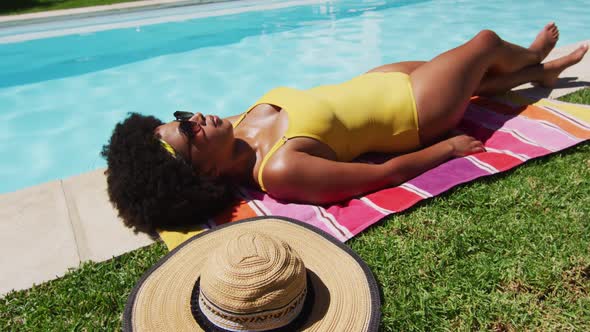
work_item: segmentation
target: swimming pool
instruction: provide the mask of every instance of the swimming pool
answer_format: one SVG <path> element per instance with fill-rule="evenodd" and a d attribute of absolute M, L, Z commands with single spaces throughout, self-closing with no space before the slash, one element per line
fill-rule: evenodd
<path fill-rule="evenodd" d="M 561 32 L 560 47 L 590 37 L 590 6 L 583 0 L 521 2 L 504 0 L 489 2 L 474 0 L 452 1 L 409 1 L 346 0 L 340 1 L 241 1 L 85 19 L 0 30 L 0 156 L 0 192 L 9 192 L 33 185 L 90 171 L 106 165 L 99 154 L 115 123 L 123 119 L 128 112 L 139 112 L 170 120 L 174 111 L 180 109 L 227 116 L 242 112 L 268 89 L 280 85 L 302 88 L 344 80 L 383 63 L 414 59 L 427 59 L 466 40 L 479 30 L 486 28 L 494 29 L 504 38 L 527 46 L 543 25 L 552 20 L 558 24 Z M 16 36 L 28 36 L 39 31 L 71 34 L 54 37 L 14 42 Z"/>

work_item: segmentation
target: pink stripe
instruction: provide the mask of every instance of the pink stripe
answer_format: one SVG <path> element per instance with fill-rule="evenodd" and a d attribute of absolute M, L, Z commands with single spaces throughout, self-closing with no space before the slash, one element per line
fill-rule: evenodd
<path fill-rule="evenodd" d="M 392 188 L 387 188 L 368 195 L 367 198 L 371 199 L 371 201 L 380 206 L 386 209 L 395 211 L 399 212 L 404 210 L 410 207 L 424 198 L 399 186 Z"/>
<path fill-rule="evenodd" d="M 462 158 L 451 160 L 435 168 L 428 171 L 407 182 L 433 195 L 437 195 L 457 185 L 485 175 L 490 175 L 490 173 L 477 167 L 469 160 Z"/>
<path fill-rule="evenodd" d="M 551 151 L 542 147 L 531 145 L 520 140 L 509 133 L 496 131 L 491 133 L 491 137 L 487 138 L 488 139 L 484 142 L 485 147 L 488 147 L 501 150 L 507 150 L 511 152 L 519 154 L 523 154 L 530 157 L 536 157 L 543 156 L 551 152 Z"/>
<path fill-rule="evenodd" d="M 318 219 L 314 209 L 314 205 L 280 202 L 276 200 L 264 193 L 256 191 L 249 191 L 250 196 L 264 206 L 272 215 L 290 217 L 304 222 L 320 229 L 337 238 L 342 238 L 342 234 L 335 234 L 332 229 L 325 224 L 323 220 Z"/>
<path fill-rule="evenodd" d="M 507 150 L 514 153 L 523 154 L 531 158 L 545 155 L 551 152 L 550 150 L 538 146 L 532 145 L 507 132 L 495 131 L 486 127 L 482 127 L 480 123 L 467 119 L 463 119 L 459 126 L 460 130 L 484 142 L 485 147 L 501 150 Z"/>
<path fill-rule="evenodd" d="M 523 163 L 523 161 L 509 155 L 501 153 L 489 152 L 484 152 L 486 153 L 477 154 L 476 158 L 492 166 L 501 171 L 504 171 Z"/>
<path fill-rule="evenodd" d="M 334 216 L 339 221 L 341 225 L 347 228 L 354 236 L 372 224 L 384 217 L 382 213 L 374 209 L 360 200 L 354 199 L 344 203 L 331 206 L 325 209 Z"/>
<path fill-rule="evenodd" d="M 511 130 L 515 130 L 540 145 L 546 147 L 550 150 L 560 150 L 578 143 L 581 141 L 568 136 L 559 130 L 543 124 L 537 121 L 526 118 L 522 116 L 509 116 L 489 111 L 474 107 L 470 107 L 465 116 L 468 120 L 480 122 L 485 126 L 489 126 L 492 129 L 498 129 L 502 128 Z"/>

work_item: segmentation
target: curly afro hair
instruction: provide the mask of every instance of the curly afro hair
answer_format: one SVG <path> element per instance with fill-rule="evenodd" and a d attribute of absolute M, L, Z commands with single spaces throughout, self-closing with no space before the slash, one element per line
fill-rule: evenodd
<path fill-rule="evenodd" d="M 176 229 L 204 222 L 210 217 L 219 212 L 230 203 L 233 198 L 229 185 L 221 181 L 201 176 L 181 158 L 176 159 L 164 149 L 154 131 L 162 122 L 154 117 L 132 113 L 122 122 L 117 124 L 108 143 L 103 146 L 102 155 L 107 161 L 108 167 L 106 171 L 109 197 L 125 224 L 136 232 L 145 232 L 154 237 L 157 229 Z"/>

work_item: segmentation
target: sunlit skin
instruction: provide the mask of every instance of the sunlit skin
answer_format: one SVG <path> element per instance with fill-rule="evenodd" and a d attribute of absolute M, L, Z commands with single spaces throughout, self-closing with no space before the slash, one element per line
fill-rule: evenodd
<path fill-rule="evenodd" d="M 460 121 L 470 97 L 474 95 L 491 95 L 503 93 L 520 84 L 532 82 L 549 87 L 554 86 L 561 71 L 581 61 L 588 49 L 588 45 L 583 45 L 568 55 L 546 63 L 541 63 L 559 39 L 559 32 L 554 22 L 544 26 L 528 49 L 508 43 L 489 30 L 482 31 L 465 44 L 444 53 L 427 62 L 417 61 L 395 63 L 377 67 L 368 72 L 406 72 L 410 77 L 417 108 L 421 149 L 391 159 L 382 164 L 370 164 L 337 161 L 336 154 L 328 145 L 308 137 L 296 137 L 289 140 L 273 154 L 264 168 L 263 177 L 267 192 L 276 198 L 292 201 L 322 204 L 339 201 L 386 187 L 400 184 L 450 159 L 484 151 L 483 143 L 467 135 L 449 135 Z M 282 138 L 288 126 L 288 113 L 276 105 L 258 104 L 235 129 L 231 126 L 238 119 L 238 115 L 222 119 L 209 115 L 196 114 L 188 120 L 193 122 L 193 135 L 191 140 L 179 131 L 179 122 L 170 122 L 156 128 L 155 133 L 171 145 L 185 160 L 191 160 L 195 169 L 202 174 L 218 177 L 236 184 L 258 187 L 258 171 L 263 158 L 277 141 Z"/>

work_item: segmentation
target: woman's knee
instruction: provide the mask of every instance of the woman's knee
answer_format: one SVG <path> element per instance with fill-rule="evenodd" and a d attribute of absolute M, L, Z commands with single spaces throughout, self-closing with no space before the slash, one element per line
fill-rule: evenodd
<path fill-rule="evenodd" d="M 481 30 L 471 41 L 478 43 L 479 47 L 486 49 L 493 49 L 499 47 L 502 43 L 502 39 L 494 31 L 490 30 Z"/>

